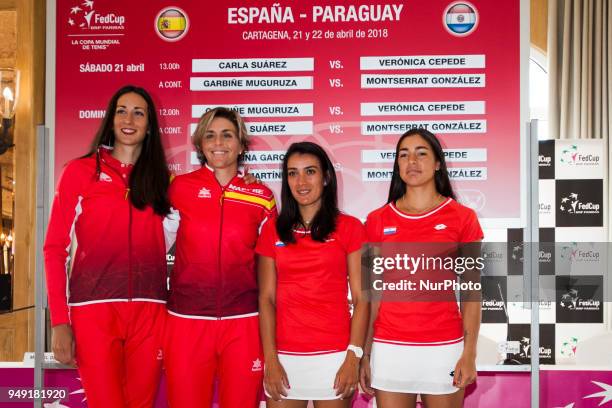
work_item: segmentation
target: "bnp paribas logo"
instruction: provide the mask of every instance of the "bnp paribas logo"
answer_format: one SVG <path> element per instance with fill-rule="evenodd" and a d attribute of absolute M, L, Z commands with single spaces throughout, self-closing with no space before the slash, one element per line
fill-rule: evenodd
<path fill-rule="evenodd" d="M 98 12 L 95 8 L 94 0 L 76 1 L 70 9 L 67 21 L 67 24 L 71 27 L 79 29 L 101 31 L 101 32 L 117 30 L 123 30 L 126 19 L 125 16 L 112 12 Z"/>
<path fill-rule="evenodd" d="M 571 192 L 568 196 L 561 197 L 559 211 L 570 214 L 574 214 L 578 215 L 583 214 L 600 214 L 600 209 L 602 205 L 588 201 L 582 201 L 577 193 Z"/>
<path fill-rule="evenodd" d="M 560 162 L 570 165 L 581 166 L 591 166 L 598 165 L 601 160 L 600 156 L 596 154 L 589 154 L 581 153 L 578 148 L 577 144 L 572 144 L 567 148 L 562 150 L 560 160 Z"/>

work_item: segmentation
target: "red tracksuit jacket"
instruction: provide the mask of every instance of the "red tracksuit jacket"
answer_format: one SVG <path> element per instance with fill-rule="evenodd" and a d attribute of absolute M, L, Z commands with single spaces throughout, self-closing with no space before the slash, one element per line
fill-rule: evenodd
<path fill-rule="evenodd" d="M 100 148 L 101 172 L 97 178 L 95 155 L 71 161 L 65 167 L 57 186 L 44 247 L 45 265 L 52 326 L 69 322 L 68 304 L 74 306 L 99 302 L 137 300 L 164 302 L 167 297 L 166 282 L 167 272 L 162 218 L 149 207 L 141 211 L 133 207 L 127 197 L 129 176 L 132 166 L 123 164 L 111 156 L 109 149 Z M 73 237 L 78 241 L 74 259 L 70 260 L 69 252 Z M 72 267 L 69 282 L 69 301 L 66 294 L 67 272 L 72 261 Z"/>
<path fill-rule="evenodd" d="M 175 264 L 171 275 L 168 308 L 172 314 L 218 318 L 252 314 L 258 312 L 258 291 L 255 260 L 255 247 L 261 225 L 266 219 L 276 216 L 275 200 L 270 189 L 260 184 L 245 184 L 240 174 L 235 177 L 224 187 L 219 184 L 211 168 L 205 165 L 199 170 L 175 177 L 169 189 L 169 197 L 173 208 L 177 211 L 180 218 L 176 240 Z"/>

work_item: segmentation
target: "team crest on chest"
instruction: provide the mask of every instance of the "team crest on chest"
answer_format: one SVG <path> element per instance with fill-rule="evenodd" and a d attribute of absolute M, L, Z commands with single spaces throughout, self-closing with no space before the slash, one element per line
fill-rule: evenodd
<path fill-rule="evenodd" d="M 211 198 L 211 194 L 210 190 L 205 187 L 203 187 L 203 188 L 199 190 L 198 197 L 199 198 Z"/>

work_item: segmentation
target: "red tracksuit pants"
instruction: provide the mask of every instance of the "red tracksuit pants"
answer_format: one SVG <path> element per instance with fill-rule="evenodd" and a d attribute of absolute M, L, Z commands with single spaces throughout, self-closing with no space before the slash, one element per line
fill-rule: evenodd
<path fill-rule="evenodd" d="M 183 408 L 188 407 L 209 408 L 212 404 L 215 380 L 218 379 L 220 408 L 258 408 L 261 397 L 263 374 L 263 355 L 259 335 L 259 323 L 258 316 L 212 320 L 186 318 L 168 314 L 164 345 L 164 363 L 167 379 L 169 404 L 170 408 Z"/>
<path fill-rule="evenodd" d="M 108 302 L 71 307 L 70 313 L 71 323 L 75 339 L 77 364 L 89 408 L 149 408 L 153 406 L 159 384 L 162 364 L 162 355 L 161 346 L 165 321 L 167 314 L 165 304 L 140 301 Z"/>

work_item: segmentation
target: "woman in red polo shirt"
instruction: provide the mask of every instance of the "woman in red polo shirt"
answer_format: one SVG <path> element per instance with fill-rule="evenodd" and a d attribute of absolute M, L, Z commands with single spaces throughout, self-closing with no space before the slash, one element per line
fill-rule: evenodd
<path fill-rule="evenodd" d="M 257 246 L 259 261 L 261 330 L 265 359 L 264 387 L 268 398 L 268 407 L 303 408 L 310 399 L 318 404 L 324 401 L 326 407 L 347 407 L 358 382 L 358 368 L 367 324 L 368 306 L 361 293 L 361 248 L 366 239 L 362 223 L 355 218 L 339 212 L 337 204 L 337 183 L 333 166 L 324 150 L 314 143 L 303 142 L 290 145 L 283 162 L 282 207 L 278 220 L 265 224 Z M 352 297 L 353 314 L 351 319 L 347 297 L 349 285 Z"/>
<path fill-rule="evenodd" d="M 481 313 L 478 293 L 470 298 L 463 298 L 459 310 L 453 291 L 438 293 L 420 293 L 420 298 L 411 293 L 394 301 L 385 301 L 386 292 L 381 301 L 372 303 L 372 315 L 373 327 L 369 327 L 366 353 L 361 368 L 361 386 L 375 396 L 379 406 L 415 407 L 418 393 L 428 407 L 462 407 L 464 388 L 476 380 L 476 349 Z M 450 183 L 441 144 L 433 134 L 423 129 L 414 129 L 405 133 L 397 143 L 394 169 L 387 204 L 369 214 L 365 225 L 370 243 L 402 243 L 407 251 L 437 255 L 453 253 L 459 248 L 466 248 L 466 243 L 481 241 L 483 234 L 474 211 L 456 202 Z M 423 269 L 410 276 L 415 278 L 435 280 L 449 272 L 451 279 L 456 279 L 455 271 L 442 271 L 434 268 L 429 276 Z"/>

